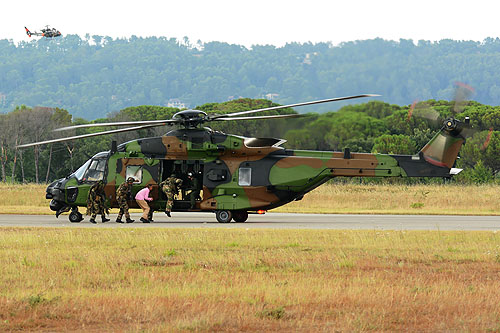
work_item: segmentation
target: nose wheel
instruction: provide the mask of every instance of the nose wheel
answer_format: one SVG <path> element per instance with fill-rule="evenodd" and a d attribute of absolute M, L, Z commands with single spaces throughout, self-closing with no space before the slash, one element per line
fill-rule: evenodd
<path fill-rule="evenodd" d="M 82 215 L 77 209 L 73 209 L 69 215 L 69 221 L 73 223 L 78 223 L 83 220 L 83 216 Z"/>

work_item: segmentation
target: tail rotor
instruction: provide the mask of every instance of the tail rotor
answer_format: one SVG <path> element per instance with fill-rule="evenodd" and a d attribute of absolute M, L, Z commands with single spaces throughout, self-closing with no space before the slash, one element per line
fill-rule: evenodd
<path fill-rule="evenodd" d="M 472 126 L 470 118 L 464 115 L 471 98 L 475 93 L 475 89 L 471 86 L 462 82 L 454 82 L 455 87 L 452 101 L 449 109 L 444 109 L 440 108 L 440 113 L 434 108 L 438 105 L 433 105 L 427 102 L 414 101 L 409 108 L 407 120 L 409 121 L 413 116 L 425 120 L 431 126 L 440 126 L 441 130 L 421 151 L 428 162 L 438 165 L 452 167 L 462 144 L 465 144 L 464 148 L 461 153 L 463 159 L 465 155 L 476 156 L 471 160 L 477 160 L 481 154 L 487 154 L 488 148 L 492 139 L 495 134 L 494 127 L 483 124 L 480 128 L 481 122 L 479 118 L 475 120 L 475 126 Z"/>

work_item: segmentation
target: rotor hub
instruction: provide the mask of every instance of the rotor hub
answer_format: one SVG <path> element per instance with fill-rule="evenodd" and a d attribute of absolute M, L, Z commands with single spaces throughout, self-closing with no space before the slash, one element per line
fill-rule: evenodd
<path fill-rule="evenodd" d="M 445 119 L 444 125 L 445 129 L 449 131 L 455 130 L 457 126 L 457 122 L 454 118 L 450 118 L 446 120 Z"/>
<path fill-rule="evenodd" d="M 186 110 L 178 112 L 171 118 L 177 121 L 178 119 L 180 123 L 187 128 L 194 128 L 206 121 L 207 115 L 207 113 L 203 111 L 188 109 L 190 110 Z"/>

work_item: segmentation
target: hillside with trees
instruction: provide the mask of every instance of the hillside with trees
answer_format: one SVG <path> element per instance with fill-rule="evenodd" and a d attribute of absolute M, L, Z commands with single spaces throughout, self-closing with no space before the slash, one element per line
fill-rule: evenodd
<path fill-rule="evenodd" d="M 68 110 L 73 116 L 93 120 L 138 105 L 155 105 L 177 107 L 192 107 L 206 103 L 218 103 L 240 98 L 265 98 L 284 104 L 363 93 L 376 93 L 382 95 L 379 99 L 391 104 L 407 105 L 416 100 L 451 100 L 454 81 L 465 82 L 476 89 L 475 100 L 483 104 L 498 105 L 500 100 L 500 39 L 486 39 L 482 42 L 443 40 L 438 42 L 403 40 L 393 41 L 378 39 L 348 42 L 335 46 L 328 43 L 293 43 L 280 47 L 269 45 L 256 45 L 250 48 L 239 45 L 216 42 L 205 43 L 161 37 L 118 39 L 102 36 L 86 36 L 69 35 L 53 40 L 41 39 L 17 44 L 5 39 L 0 41 L 0 112 L 10 112 L 22 104 L 34 108 L 38 106 Z M 333 111 L 346 104 L 340 104 L 301 108 L 299 112 L 321 112 Z"/>
<path fill-rule="evenodd" d="M 65 176 L 74 171 L 89 158 L 100 151 L 109 150 L 113 139 L 119 143 L 142 137 L 162 135 L 175 128 L 170 126 L 89 138 L 23 149 L 15 148 L 19 144 L 50 139 L 60 136 L 85 134 L 102 130 L 84 128 L 67 132 L 51 132 L 55 128 L 76 124 L 134 120 L 158 120 L 169 119 L 180 109 L 167 107 L 145 105 L 125 108 L 106 117 L 90 121 L 73 116 L 65 109 L 38 107 L 32 108 L 22 105 L 8 113 L 0 115 L 0 143 L 1 181 L 6 182 L 29 182 L 46 183 Z M 404 154 L 416 154 L 432 137 L 440 127 L 440 123 L 416 116 L 408 117 L 410 107 L 375 101 L 362 104 L 346 106 L 336 112 L 310 113 L 298 118 L 269 120 L 252 120 L 214 123 L 210 124 L 214 130 L 251 137 L 277 137 L 286 139 L 285 147 L 297 149 L 332 150 L 339 151 L 347 147 L 353 151 Z M 469 115 L 472 125 L 478 130 L 464 145 L 457 166 L 465 169 L 454 181 L 458 182 L 477 183 L 498 181 L 500 167 L 500 108 L 474 102 L 470 102 L 463 112 L 456 115 L 460 120 Z M 227 102 L 203 104 L 195 107 L 208 113 L 228 113 L 277 105 L 269 100 L 239 99 Z M 429 100 L 424 103 L 440 114 L 443 119 L 451 114 L 454 102 Z M 277 111 L 267 111 L 264 115 L 297 113 L 291 108 Z"/>

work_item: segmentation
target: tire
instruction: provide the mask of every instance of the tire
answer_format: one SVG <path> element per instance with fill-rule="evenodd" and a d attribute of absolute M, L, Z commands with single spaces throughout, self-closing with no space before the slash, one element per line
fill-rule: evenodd
<path fill-rule="evenodd" d="M 73 223 L 78 223 L 83 220 L 82 214 L 78 212 L 71 212 L 69 215 L 69 221 Z"/>
<path fill-rule="evenodd" d="M 228 223 L 231 221 L 232 217 L 232 212 L 227 210 L 219 210 L 217 211 L 216 212 L 216 218 L 219 223 Z"/>
<path fill-rule="evenodd" d="M 241 223 L 246 222 L 246 221 L 248 218 L 248 212 L 246 211 L 237 211 L 233 212 L 233 220 L 236 222 Z"/>

